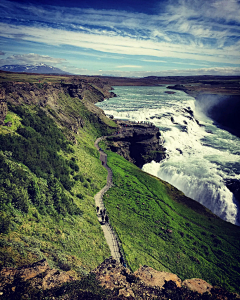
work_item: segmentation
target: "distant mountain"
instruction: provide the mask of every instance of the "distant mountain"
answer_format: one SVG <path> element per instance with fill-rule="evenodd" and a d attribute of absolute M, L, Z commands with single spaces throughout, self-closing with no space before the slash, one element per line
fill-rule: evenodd
<path fill-rule="evenodd" d="M 4 71 L 17 72 L 35 73 L 48 74 L 70 74 L 70 73 L 62 71 L 61 69 L 46 65 L 46 64 L 41 63 L 37 65 L 8 65 L 0 66 L 0 70 Z"/>

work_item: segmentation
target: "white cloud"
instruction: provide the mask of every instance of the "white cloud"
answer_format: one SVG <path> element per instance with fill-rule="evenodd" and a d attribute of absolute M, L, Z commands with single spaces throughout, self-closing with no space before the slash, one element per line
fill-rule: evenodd
<path fill-rule="evenodd" d="M 189 59 L 202 60 L 214 62 L 231 63 L 235 64 L 240 63 L 239 53 L 235 51 L 226 53 L 220 49 L 202 48 L 194 44 L 185 45 L 177 44 L 173 44 L 165 42 L 158 42 L 150 40 L 128 38 L 130 37 L 115 36 L 95 35 L 86 33 L 69 31 L 65 30 L 41 27 L 19 26 L 0 23 L 0 30 L 2 28 L 0 35 L 9 38 L 20 38 L 24 40 L 58 46 L 61 45 L 70 45 L 104 52 L 113 53 L 133 55 L 143 55 L 159 57 L 171 57 Z"/>
<path fill-rule="evenodd" d="M 39 63 L 52 64 L 58 64 L 66 61 L 65 59 L 59 58 L 54 58 L 47 55 L 40 55 L 32 53 L 28 53 L 30 54 L 25 54 L 19 55 L 21 54 L 13 55 L 12 55 L 4 59 L 0 59 L 0 65 L 11 64 L 35 64 Z"/>
<path fill-rule="evenodd" d="M 141 59 L 141 61 L 148 62 L 161 63 L 167 63 L 167 61 L 162 60 L 148 59 Z"/>
<path fill-rule="evenodd" d="M 171 1 L 169 7 L 168 5 L 168 10 L 172 15 L 174 19 L 180 18 L 191 19 L 195 18 L 200 19 L 206 19 L 218 21 L 220 20 L 231 21 L 235 21 L 240 23 L 240 17 L 239 13 L 240 9 L 240 4 L 238 0 L 200 0 L 202 1 L 196 0 L 177 0 Z"/>
<path fill-rule="evenodd" d="M 231 28 L 234 24 L 223 24 L 222 20 L 229 21 L 236 21 L 240 22 L 240 3 L 236 0 L 171 0 L 165 11 L 155 15 L 149 15 L 142 13 L 132 13 L 125 11 L 88 9 L 47 6 L 38 5 L 36 6 L 10 2 L 2 0 L 2 16 L 19 17 L 20 13 L 22 19 L 45 22 L 49 25 L 54 23 L 56 27 L 62 28 L 69 25 L 72 29 L 96 34 L 129 36 L 134 38 L 143 37 L 153 39 L 160 39 L 174 43 L 174 33 L 186 33 L 192 35 L 193 42 L 197 38 L 209 38 L 218 39 L 232 36 Z M 235 27 L 239 35 L 239 27 Z M 180 37 L 184 40 L 187 37 Z M 95 28 L 98 26 L 102 28 Z"/>
<path fill-rule="evenodd" d="M 99 53 L 84 53 L 84 55 L 92 55 L 96 57 L 102 52 L 99 57 L 109 57 L 116 59 L 125 55 L 143 55 L 147 57 L 154 56 L 153 59 L 141 59 L 146 62 L 165 63 L 165 57 L 175 58 L 176 64 L 183 64 L 177 59 L 196 60 L 196 65 L 205 66 L 206 62 L 229 63 L 233 65 L 240 64 L 240 43 L 239 39 L 240 33 L 240 2 L 236 0 L 170 0 L 166 6 L 154 15 L 149 15 L 142 13 L 132 13 L 126 11 L 86 9 L 43 5 L 32 5 L 3 0 L 0 3 L 0 17 L 7 22 L 0 23 L 0 36 L 10 39 L 21 40 L 46 44 L 56 46 L 67 45 L 79 47 L 78 55 L 82 54 L 80 48 L 97 50 Z M 7 58 L 8 61 L 19 61 L 26 63 L 41 62 L 55 64 L 63 62 L 65 60 L 35 55 L 31 57 L 29 53 L 23 57 L 17 56 Z M 128 67 L 128 62 L 120 62 L 124 65 L 116 68 Z M 192 61 L 189 65 L 195 65 Z M 133 68 L 138 67 L 129 65 Z"/>
<path fill-rule="evenodd" d="M 118 70 L 110 71 L 105 71 L 103 75 L 108 75 L 122 77 L 137 77 L 158 76 L 181 76 L 208 75 L 212 75 L 233 76 L 239 76 L 240 74 L 240 67 L 233 68 L 229 67 L 223 68 L 217 67 L 215 68 L 211 68 L 191 69 L 187 69 L 181 70 L 177 69 L 171 70 L 165 70 L 157 72 L 147 71 L 116 71 Z M 97 75 L 99 74 L 94 74 Z"/>
<path fill-rule="evenodd" d="M 117 68 L 142 68 L 142 66 L 132 65 L 120 65 L 122 66 L 117 66 Z"/>

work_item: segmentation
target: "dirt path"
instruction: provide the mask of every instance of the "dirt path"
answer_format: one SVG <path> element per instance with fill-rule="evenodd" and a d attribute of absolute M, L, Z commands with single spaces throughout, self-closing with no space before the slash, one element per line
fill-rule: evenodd
<path fill-rule="evenodd" d="M 108 222 L 104 222 L 105 218 L 102 219 L 102 214 L 101 216 L 100 211 L 104 211 L 105 209 L 104 204 L 102 198 L 104 194 L 105 193 L 110 189 L 113 184 L 112 181 L 112 173 L 111 169 L 107 166 L 107 155 L 99 148 L 98 144 L 101 140 L 105 138 L 106 137 L 100 137 L 95 141 L 94 146 L 96 147 L 100 154 L 100 159 L 102 163 L 103 166 L 107 169 L 108 173 L 107 180 L 107 184 L 94 196 L 96 207 L 99 207 L 99 212 L 97 213 L 98 219 L 101 225 L 106 240 L 109 246 L 111 252 L 111 256 L 119 262 L 120 262 L 121 254 L 120 249 L 117 238 L 113 230 L 110 225 L 108 219 Z"/>

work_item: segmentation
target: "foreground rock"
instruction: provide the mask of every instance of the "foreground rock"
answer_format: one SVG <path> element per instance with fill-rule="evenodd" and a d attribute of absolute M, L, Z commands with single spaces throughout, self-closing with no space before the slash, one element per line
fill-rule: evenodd
<path fill-rule="evenodd" d="M 195 278 L 194 279 L 190 279 L 183 281 L 183 286 L 185 286 L 189 288 L 190 290 L 195 291 L 201 294 L 208 292 L 210 292 L 212 288 L 212 285 L 211 285 L 205 281 L 201 279 Z"/>
<path fill-rule="evenodd" d="M 42 260 L 31 265 L 24 266 L 19 268 L 13 268 L 9 267 L 7 268 L 3 268 L 0 273 L 0 291 L 6 290 L 9 288 L 14 292 L 17 286 L 18 286 L 20 281 L 25 282 L 29 282 L 31 286 L 40 290 L 41 289 L 45 290 L 60 286 L 64 283 L 69 282 L 74 280 L 74 278 L 65 272 L 61 272 L 55 269 L 50 269 L 49 265 L 45 259 Z M 1 293 L 4 295 L 4 292 Z"/>
<path fill-rule="evenodd" d="M 240 299 L 238 295 L 226 291 L 220 288 L 214 287 L 205 281 L 201 279 L 196 278 L 183 281 L 176 275 L 172 273 L 158 271 L 148 266 L 142 266 L 136 271 L 132 273 L 115 260 L 111 258 L 106 260 L 93 271 L 97 279 L 103 287 L 112 290 L 115 297 L 112 299 L 160 299 L 164 300 L 169 299 L 173 300 L 178 299 L 186 299 L 193 300 L 202 299 L 206 300 L 221 299 Z"/>
<path fill-rule="evenodd" d="M 146 284 L 150 286 L 157 286 L 161 288 L 163 288 L 164 285 L 166 281 L 170 281 L 170 280 L 176 283 L 177 286 L 180 287 L 182 286 L 182 282 L 180 278 L 176 275 L 172 273 L 165 272 L 161 272 L 157 271 L 150 267 L 146 266 L 143 266 L 138 269 L 138 270 L 134 272 L 134 275 L 141 279 Z"/>
<path fill-rule="evenodd" d="M 133 273 L 128 269 L 111 257 L 102 263 L 86 277 L 79 281 L 72 277 L 66 272 L 60 272 L 54 269 L 50 269 L 46 260 L 42 260 L 31 265 L 18 268 L 3 268 L 0 273 L 0 299 L 39 299 L 37 300 L 50 299 L 72 300 L 79 299 L 94 299 L 103 300 L 124 299 L 129 300 L 136 299 L 143 300 L 158 299 L 165 300 L 169 299 L 173 300 L 186 299 L 191 300 L 236 299 L 240 299 L 238 295 L 230 293 L 220 288 L 215 288 L 203 280 L 199 279 L 193 279 L 182 281 L 177 275 L 170 273 L 157 271 L 152 268 L 147 266 L 143 266 Z"/>
<path fill-rule="evenodd" d="M 142 123 L 135 123 L 127 121 L 122 121 L 116 120 L 115 122 L 118 124 L 119 128 L 115 136 L 113 136 L 107 139 L 108 145 L 112 151 L 117 153 L 122 156 L 129 161 L 141 168 L 145 163 L 149 163 L 153 160 L 158 162 L 166 157 L 165 149 L 162 145 L 163 141 L 161 135 L 158 128 L 148 122 Z"/>

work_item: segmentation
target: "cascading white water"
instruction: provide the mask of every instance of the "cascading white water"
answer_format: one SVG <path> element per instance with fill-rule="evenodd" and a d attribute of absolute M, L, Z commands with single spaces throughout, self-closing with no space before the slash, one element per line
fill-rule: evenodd
<path fill-rule="evenodd" d="M 168 158 L 158 163 L 153 161 L 143 166 L 143 170 L 160 178 L 170 183 L 182 191 L 189 197 L 201 203 L 223 219 L 232 223 L 239 225 L 238 214 L 238 206 L 233 195 L 226 187 L 224 181 L 227 178 L 239 178 L 240 170 L 240 154 L 239 138 L 238 138 L 223 130 L 216 127 L 210 119 L 195 110 L 195 99 L 178 90 L 174 95 L 165 94 L 166 87 L 118 87 L 114 90 L 121 96 L 98 104 L 106 113 L 112 115 L 116 118 L 138 121 L 150 121 L 160 128 L 164 142 L 164 146 L 167 150 Z"/>

